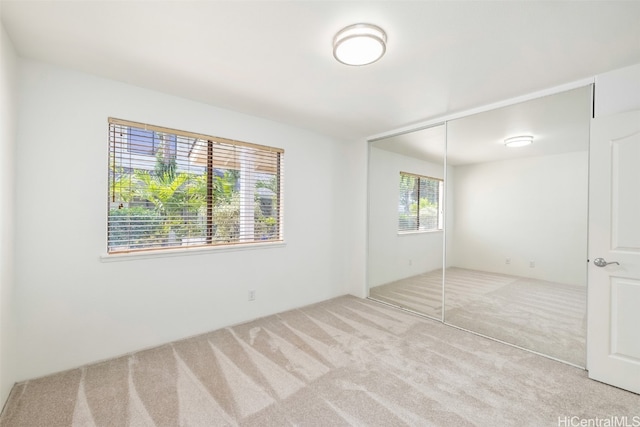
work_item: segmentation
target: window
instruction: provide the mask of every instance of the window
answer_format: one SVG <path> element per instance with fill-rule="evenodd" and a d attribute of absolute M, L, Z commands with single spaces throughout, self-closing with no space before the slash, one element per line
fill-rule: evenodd
<path fill-rule="evenodd" d="M 160 133 L 149 130 L 132 127 L 129 127 L 127 135 L 128 146 L 130 152 L 135 154 L 150 155 L 155 156 L 161 146 L 166 150 L 169 155 L 175 155 L 177 135 Z"/>
<path fill-rule="evenodd" d="M 232 245 L 282 241 L 282 191 L 284 150 L 276 148 L 109 118 L 109 189 L 107 245 L 109 253 L 118 253 L 168 249 L 180 247 Z"/>
<path fill-rule="evenodd" d="M 441 230 L 443 222 L 442 213 L 443 180 L 404 172 L 400 172 L 399 204 L 398 209 L 399 215 L 398 232 L 427 231 Z"/>

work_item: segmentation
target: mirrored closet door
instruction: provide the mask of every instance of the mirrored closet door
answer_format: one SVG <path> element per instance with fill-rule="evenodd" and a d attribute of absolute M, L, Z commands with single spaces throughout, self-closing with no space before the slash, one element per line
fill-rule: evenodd
<path fill-rule="evenodd" d="M 470 331 L 582 367 L 586 366 L 587 215 L 589 126 L 591 114 L 591 85 L 580 88 L 461 118 L 440 125 L 370 142 L 369 170 L 368 281 L 370 298 L 422 314 Z M 513 148 L 505 143 L 511 137 L 532 137 Z"/>
<path fill-rule="evenodd" d="M 444 124 L 371 142 L 369 148 L 368 282 L 370 298 L 442 320 L 443 271 L 444 179 L 445 131 Z"/>
<path fill-rule="evenodd" d="M 564 92 L 447 122 L 447 198 L 453 206 L 446 232 L 448 243 L 445 276 L 445 322 L 475 332 L 579 366 L 585 367 L 586 307 L 588 158 L 591 86 Z M 512 147 L 505 145 L 505 139 L 521 136 L 533 137 L 531 144 Z"/>

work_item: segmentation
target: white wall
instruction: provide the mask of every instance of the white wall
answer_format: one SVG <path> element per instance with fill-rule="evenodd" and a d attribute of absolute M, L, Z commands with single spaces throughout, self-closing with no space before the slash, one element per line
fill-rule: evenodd
<path fill-rule="evenodd" d="M 14 150 L 16 134 L 17 116 L 16 117 L 17 93 L 16 88 L 18 80 L 17 72 L 17 58 L 11 42 L 0 21 L 0 408 L 7 397 L 11 388 L 17 379 L 15 369 L 15 358 L 14 289 L 13 252 L 14 238 L 13 226 L 14 222 Z"/>
<path fill-rule="evenodd" d="M 343 213 L 346 223 L 350 224 L 345 234 L 347 238 L 345 245 L 346 254 L 345 259 L 345 269 L 348 285 L 348 293 L 363 298 L 368 297 L 367 276 L 366 268 L 367 264 L 367 245 L 368 239 L 367 222 L 368 196 L 367 190 L 368 174 L 368 142 L 364 140 L 350 142 L 346 147 L 346 159 L 349 164 L 349 175 L 350 191 L 344 192 Z"/>
<path fill-rule="evenodd" d="M 453 195 L 455 206 L 452 233 L 452 266 L 502 273 L 572 284 L 586 285 L 587 229 L 587 205 L 588 153 L 584 151 L 541 157 L 535 157 L 454 167 Z M 535 269 L 528 266 L 531 260 L 535 261 Z M 504 264 L 507 257 L 511 258 L 511 265 Z"/>
<path fill-rule="evenodd" d="M 344 143 L 292 127 L 64 69 L 26 60 L 20 62 L 21 82 L 16 174 L 16 271 L 19 350 L 18 380 L 36 377 L 326 299 L 348 293 L 345 232 L 352 226 L 342 213 L 351 190 L 348 178 L 349 165 Z M 215 252 L 193 255 L 101 263 L 100 256 L 106 252 L 107 124 L 108 116 L 284 148 L 285 152 L 284 216 L 286 246 L 267 249 Z M 247 290 L 256 289 L 257 301 L 247 302 Z"/>
<path fill-rule="evenodd" d="M 455 197 L 453 197 L 453 193 L 455 186 L 455 168 L 450 165 L 446 165 L 445 190 L 445 258 L 445 268 L 453 267 L 453 252 L 454 248 L 453 239 L 453 234 L 451 231 L 455 229 L 455 214 L 456 208 L 455 201 Z"/>
<path fill-rule="evenodd" d="M 595 82 L 595 88 L 596 92 L 595 101 L 595 117 L 600 117 L 613 114 L 640 109 L 640 64 L 631 66 L 605 73 L 596 77 Z"/>
<path fill-rule="evenodd" d="M 370 152 L 369 163 L 369 231 L 368 278 L 369 286 L 373 287 L 436 269 L 442 268 L 443 250 L 443 231 L 419 233 L 398 234 L 398 204 L 400 171 L 438 178 L 444 178 L 444 166 L 393 153 L 372 147 Z"/>

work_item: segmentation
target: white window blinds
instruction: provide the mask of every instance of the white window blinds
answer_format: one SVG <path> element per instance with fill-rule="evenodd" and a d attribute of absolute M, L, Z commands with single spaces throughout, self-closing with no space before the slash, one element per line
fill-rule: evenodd
<path fill-rule="evenodd" d="M 398 210 L 399 214 L 398 229 L 399 232 L 421 231 L 428 231 L 441 230 L 443 221 L 442 210 L 443 180 L 404 172 L 400 172 L 399 201 Z"/>
<path fill-rule="evenodd" d="M 108 253 L 158 250 L 189 246 L 252 244 L 282 240 L 282 198 L 284 150 L 276 148 L 110 118 L 109 127 Z"/>

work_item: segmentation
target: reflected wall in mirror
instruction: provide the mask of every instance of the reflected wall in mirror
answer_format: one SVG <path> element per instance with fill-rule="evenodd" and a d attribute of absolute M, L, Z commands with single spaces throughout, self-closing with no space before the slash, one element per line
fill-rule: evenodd
<path fill-rule="evenodd" d="M 580 366 L 585 366 L 586 306 L 588 153 L 591 98 L 591 87 L 585 87 L 448 122 L 447 135 L 448 197 L 453 205 L 452 216 L 447 225 L 447 268 L 445 272 L 445 322 Z M 521 135 L 534 136 L 533 144 L 518 148 L 505 147 L 504 139 Z"/>
<path fill-rule="evenodd" d="M 371 298 L 442 320 L 442 281 L 444 208 L 443 203 L 445 136 L 444 124 L 370 143 L 369 176 L 368 285 Z"/>

